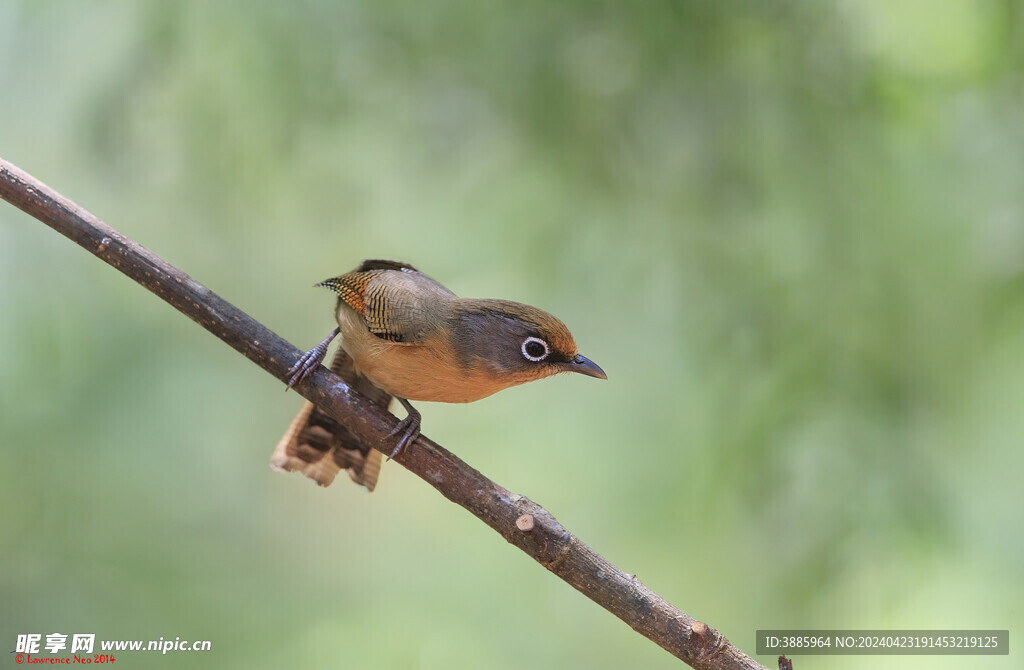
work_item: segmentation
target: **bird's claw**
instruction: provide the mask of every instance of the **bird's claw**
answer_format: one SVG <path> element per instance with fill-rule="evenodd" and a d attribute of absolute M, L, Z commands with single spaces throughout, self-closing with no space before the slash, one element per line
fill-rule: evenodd
<path fill-rule="evenodd" d="M 287 383 L 287 388 L 291 388 L 311 375 L 322 362 L 326 354 L 327 346 L 318 345 L 304 354 L 296 362 L 288 372 L 289 377 Z"/>
<path fill-rule="evenodd" d="M 421 420 L 421 416 L 418 411 L 413 410 L 389 433 L 385 440 L 389 440 L 397 435 L 402 434 L 395 447 L 388 457 L 389 461 L 404 452 L 405 448 L 414 443 L 420 434 Z"/>
<path fill-rule="evenodd" d="M 286 390 L 293 387 L 311 375 L 322 362 L 326 355 L 329 346 L 331 342 L 339 333 L 340 329 L 336 328 L 330 335 L 313 348 L 303 354 L 289 370 Z"/>

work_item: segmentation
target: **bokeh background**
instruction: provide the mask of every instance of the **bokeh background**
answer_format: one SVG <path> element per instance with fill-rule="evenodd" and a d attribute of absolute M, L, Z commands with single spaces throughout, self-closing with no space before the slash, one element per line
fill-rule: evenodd
<path fill-rule="evenodd" d="M 0 154 L 98 215 L 305 349 L 331 330 L 333 297 L 311 285 L 373 256 L 410 261 L 464 296 L 519 299 L 560 315 L 610 380 L 556 377 L 464 406 L 424 404 L 425 432 L 499 482 L 540 502 L 605 556 L 752 654 L 757 628 L 1009 628 L 1019 651 L 996 658 L 799 657 L 798 668 L 1019 668 L 1024 576 L 1024 6 L 1011 0 L 690 2 L 169 2 L 1 0 L 0 10 Z M 101 639 L 210 639 L 210 653 L 122 654 L 124 667 L 569 668 L 670 668 L 679 663 L 545 571 L 399 466 L 386 466 L 373 496 L 341 480 L 327 490 L 267 468 L 268 454 L 301 402 L 277 382 L 150 294 L 29 217 L 3 203 L 0 207 L 0 649 L 13 648 L 17 633 L 94 632 Z"/>

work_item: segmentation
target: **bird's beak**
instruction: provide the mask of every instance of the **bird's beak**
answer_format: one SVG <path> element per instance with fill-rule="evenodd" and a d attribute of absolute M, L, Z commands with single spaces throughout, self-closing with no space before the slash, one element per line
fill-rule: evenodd
<path fill-rule="evenodd" d="M 608 379 L 606 374 L 596 363 L 581 355 L 577 355 L 573 360 L 565 364 L 565 370 L 582 374 L 601 379 Z"/>

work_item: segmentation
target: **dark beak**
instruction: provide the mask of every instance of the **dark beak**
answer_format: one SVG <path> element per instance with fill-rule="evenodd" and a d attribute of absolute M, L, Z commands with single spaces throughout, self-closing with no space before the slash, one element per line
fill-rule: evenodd
<path fill-rule="evenodd" d="M 596 363 L 581 355 L 577 355 L 573 360 L 565 364 L 565 370 L 574 372 L 601 379 L 608 379 L 606 374 Z"/>

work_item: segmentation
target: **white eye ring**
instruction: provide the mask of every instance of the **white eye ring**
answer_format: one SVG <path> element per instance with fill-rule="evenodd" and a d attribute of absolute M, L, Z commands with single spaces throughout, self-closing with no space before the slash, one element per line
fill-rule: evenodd
<path fill-rule="evenodd" d="M 549 354 L 550 350 L 546 342 L 540 338 L 531 336 L 524 340 L 521 347 L 521 354 L 528 360 L 534 362 L 538 362 L 546 358 Z M 534 343 L 539 343 L 543 348 L 543 353 L 538 356 L 531 355 L 527 350 L 527 346 Z"/>

